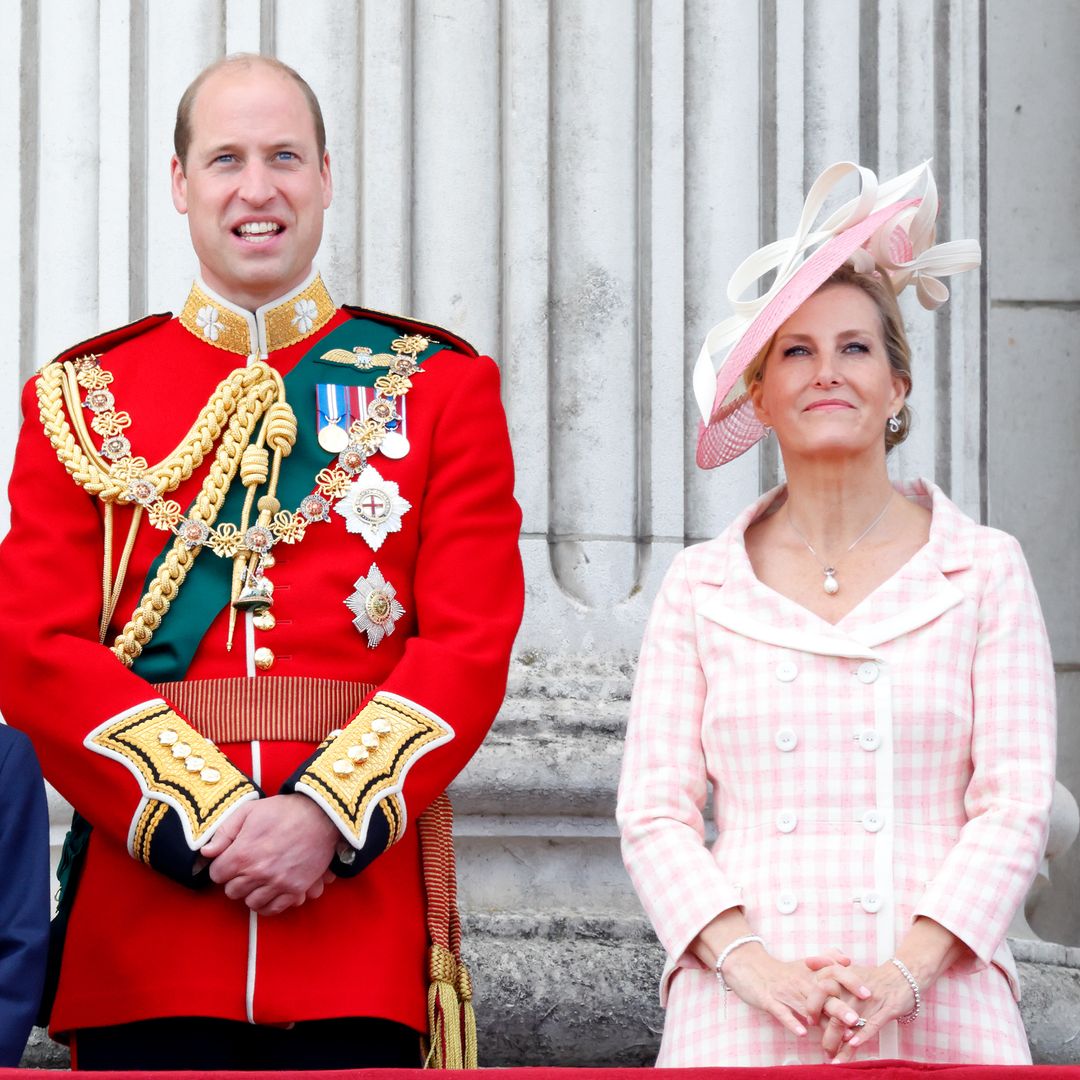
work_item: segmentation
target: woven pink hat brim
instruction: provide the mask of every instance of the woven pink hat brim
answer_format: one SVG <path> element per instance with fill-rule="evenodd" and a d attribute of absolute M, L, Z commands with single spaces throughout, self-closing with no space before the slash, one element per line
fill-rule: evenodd
<path fill-rule="evenodd" d="M 729 402 L 725 400 L 750 363 L 767 344 L 776 332 L 820 286 L 882 227 L 906 209 L 922 201 L 917 198 L 897 202 L 879 211 L 824 243 L 800 266 L 791 279 L 753 321 L 725 358 L 717 374 L 716 391 L 709 424 L 699 426 L 696 460 L 700 468 L 713 468 L 734 459 L 754 446 L 765 435 L 765 430 L 755 417 L 747 395 L 743 395 Z"/>

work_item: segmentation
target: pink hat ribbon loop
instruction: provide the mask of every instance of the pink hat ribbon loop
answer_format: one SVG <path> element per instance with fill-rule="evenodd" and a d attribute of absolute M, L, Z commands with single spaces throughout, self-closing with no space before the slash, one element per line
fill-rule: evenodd
<path fill-rule="evenodd" d="M 761 314 L 777 299 L 813 256 L 812 251 L 860 224 L 875 231 L 836 264 L 849 260 L 864 273 L 877 265 L 887 273 L 897 295 L 913 281 L 919 302 L 930 311 L 947 301 L 950 292 L 937 278 L 977 267 L 982 259 L 977 241 L 954 241 L 933 246 L 938 206 L 936 186 L 927 161 L 889 181 L 880 184 L 874 172 L 852 162 L 839 162 L 824 170 L 808 192 L 794 236 L 763 246 L 736 267 L 726 291 L 734 313 L 709 330 L 693 369 L 692 387 L 705 427 L 715 420 L 721 407 L 729 402 L 751 357 L 739 355 L 738 370 L 726 370 L 744 336 Z M 860 193 L 815 226 L 823 206 L 838 184 L 854 171 L 860 178 Z M 754 299 L 743 299 L 745 293 L 764 276 L 776 272 L 767 290 Z M 725 348 L 731 351 L 717 374 L 713 358 Z M 877 222 L 867 220 L 894 207 Z M 921 183 L 921 194 L 913 191 Z"/>

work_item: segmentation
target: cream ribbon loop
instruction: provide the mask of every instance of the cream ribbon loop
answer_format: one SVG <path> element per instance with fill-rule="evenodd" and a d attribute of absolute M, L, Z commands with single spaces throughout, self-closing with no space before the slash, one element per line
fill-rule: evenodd
<path fill-rule="evenodd" d="M 867 273 L 876 265 L 887 274 L 897 295 L 913 281 L 920 304 L 931 311 L 946 301 L 950 293 L 938 278 L 978 267 L 982 259 L 978 242 L 971 239 L 933 245 L 938 207 L 937 189 L 927 160 L 890 181 L 880 183 L 873 171 L 848 160 L 826 168 L 815 181 L 805 199 L 796 233 L 791 237 L 770 243 L 747 257 L 735 270 L 726 289 L 734 313 L 709 329 L 693 369 L 692 386 L 698 409 L 706 426 L 730 394 L 720 400 L 713 358 L 739 341 L 759 315 L 794 278 L 815 248 L 894 204 L 897 212 L 850 258 L 855 268 Z M 860 180 L 859 194 L 831 213 L 822 223 L 816 224 L 823 207 L 840 182 L 855 172 Z M 754 299 L 743 295 L 769 273 L 776 274 L 767 289 Z"/>

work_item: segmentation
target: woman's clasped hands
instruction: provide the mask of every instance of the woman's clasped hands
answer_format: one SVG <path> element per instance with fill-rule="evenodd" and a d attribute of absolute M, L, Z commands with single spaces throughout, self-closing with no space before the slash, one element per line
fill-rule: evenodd
<path fill-rule="evenodd" d="M 815 972 L 816 990 L 806 1002 L 811 1012 L 817 1012 L 819 1024 L 823 1031 L 822 1044 L 824 1050 L 837 1064 L 852 1060 L 858 1048 L 877 1036 L 887 1023 L 909 1016 L 917 1004 L 911 986 L 895 965 L 888 961 L 875 967 L 855 966 L 845 961 L 818 968 Z M 854 995 L 851 988 L 853 982 L 858 982 L 861 992 Z M 858 1014 L 853 1021 L 848 1018 L 856 1009 Z"/>
<path fill-rule="evenodd" d="M 911 988 L 895 966 L 887 962 L 874 968 L 853 965 L 838 949 L 798 961 L 782 961 L 770 955 L 759 943 L 749 943 L 732 952 L 723 962 L 723 980 L 743 1002 L 773 1015 L 784 1027 L 800 1037 L 809 1035 L 808 1026 L 820 1029 L 823 1051 L 838 1064 L 852 1059 L 859 1047 L 875 1037 L 886 1023 L 909 1014 L 914 1006 Z"/>

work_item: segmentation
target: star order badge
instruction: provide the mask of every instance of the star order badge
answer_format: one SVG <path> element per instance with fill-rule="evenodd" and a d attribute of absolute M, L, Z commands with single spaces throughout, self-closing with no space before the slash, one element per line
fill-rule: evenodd
<path fill-rule="evenodd" d="M 348 532 L 360 534 L 374 552 L 379 549 L 389 533 L 400 531 L 402 527 L 402 517 L 411 507 L 411 503 L 399 495 L 399 487 L 396 482 L 383 479 L 374 466 L 367 465 L 356 477 L 343 497 L 335 503 L 334 510 L 344 518 Z"/>
<path fill-rule="evenodd" d="M 357 579 L 355 583 L 356 591 L 343 602 L 354 614 L 353 625 L 362 633 L 366 634 L 369 648 L 374 648 L 387 636 L 393 633 L 396 623 L 406 611 L 396 597 L 396 591 L 393 585 L 386 581 L 376 564 L 372 563 L 367 575 Z"/>

